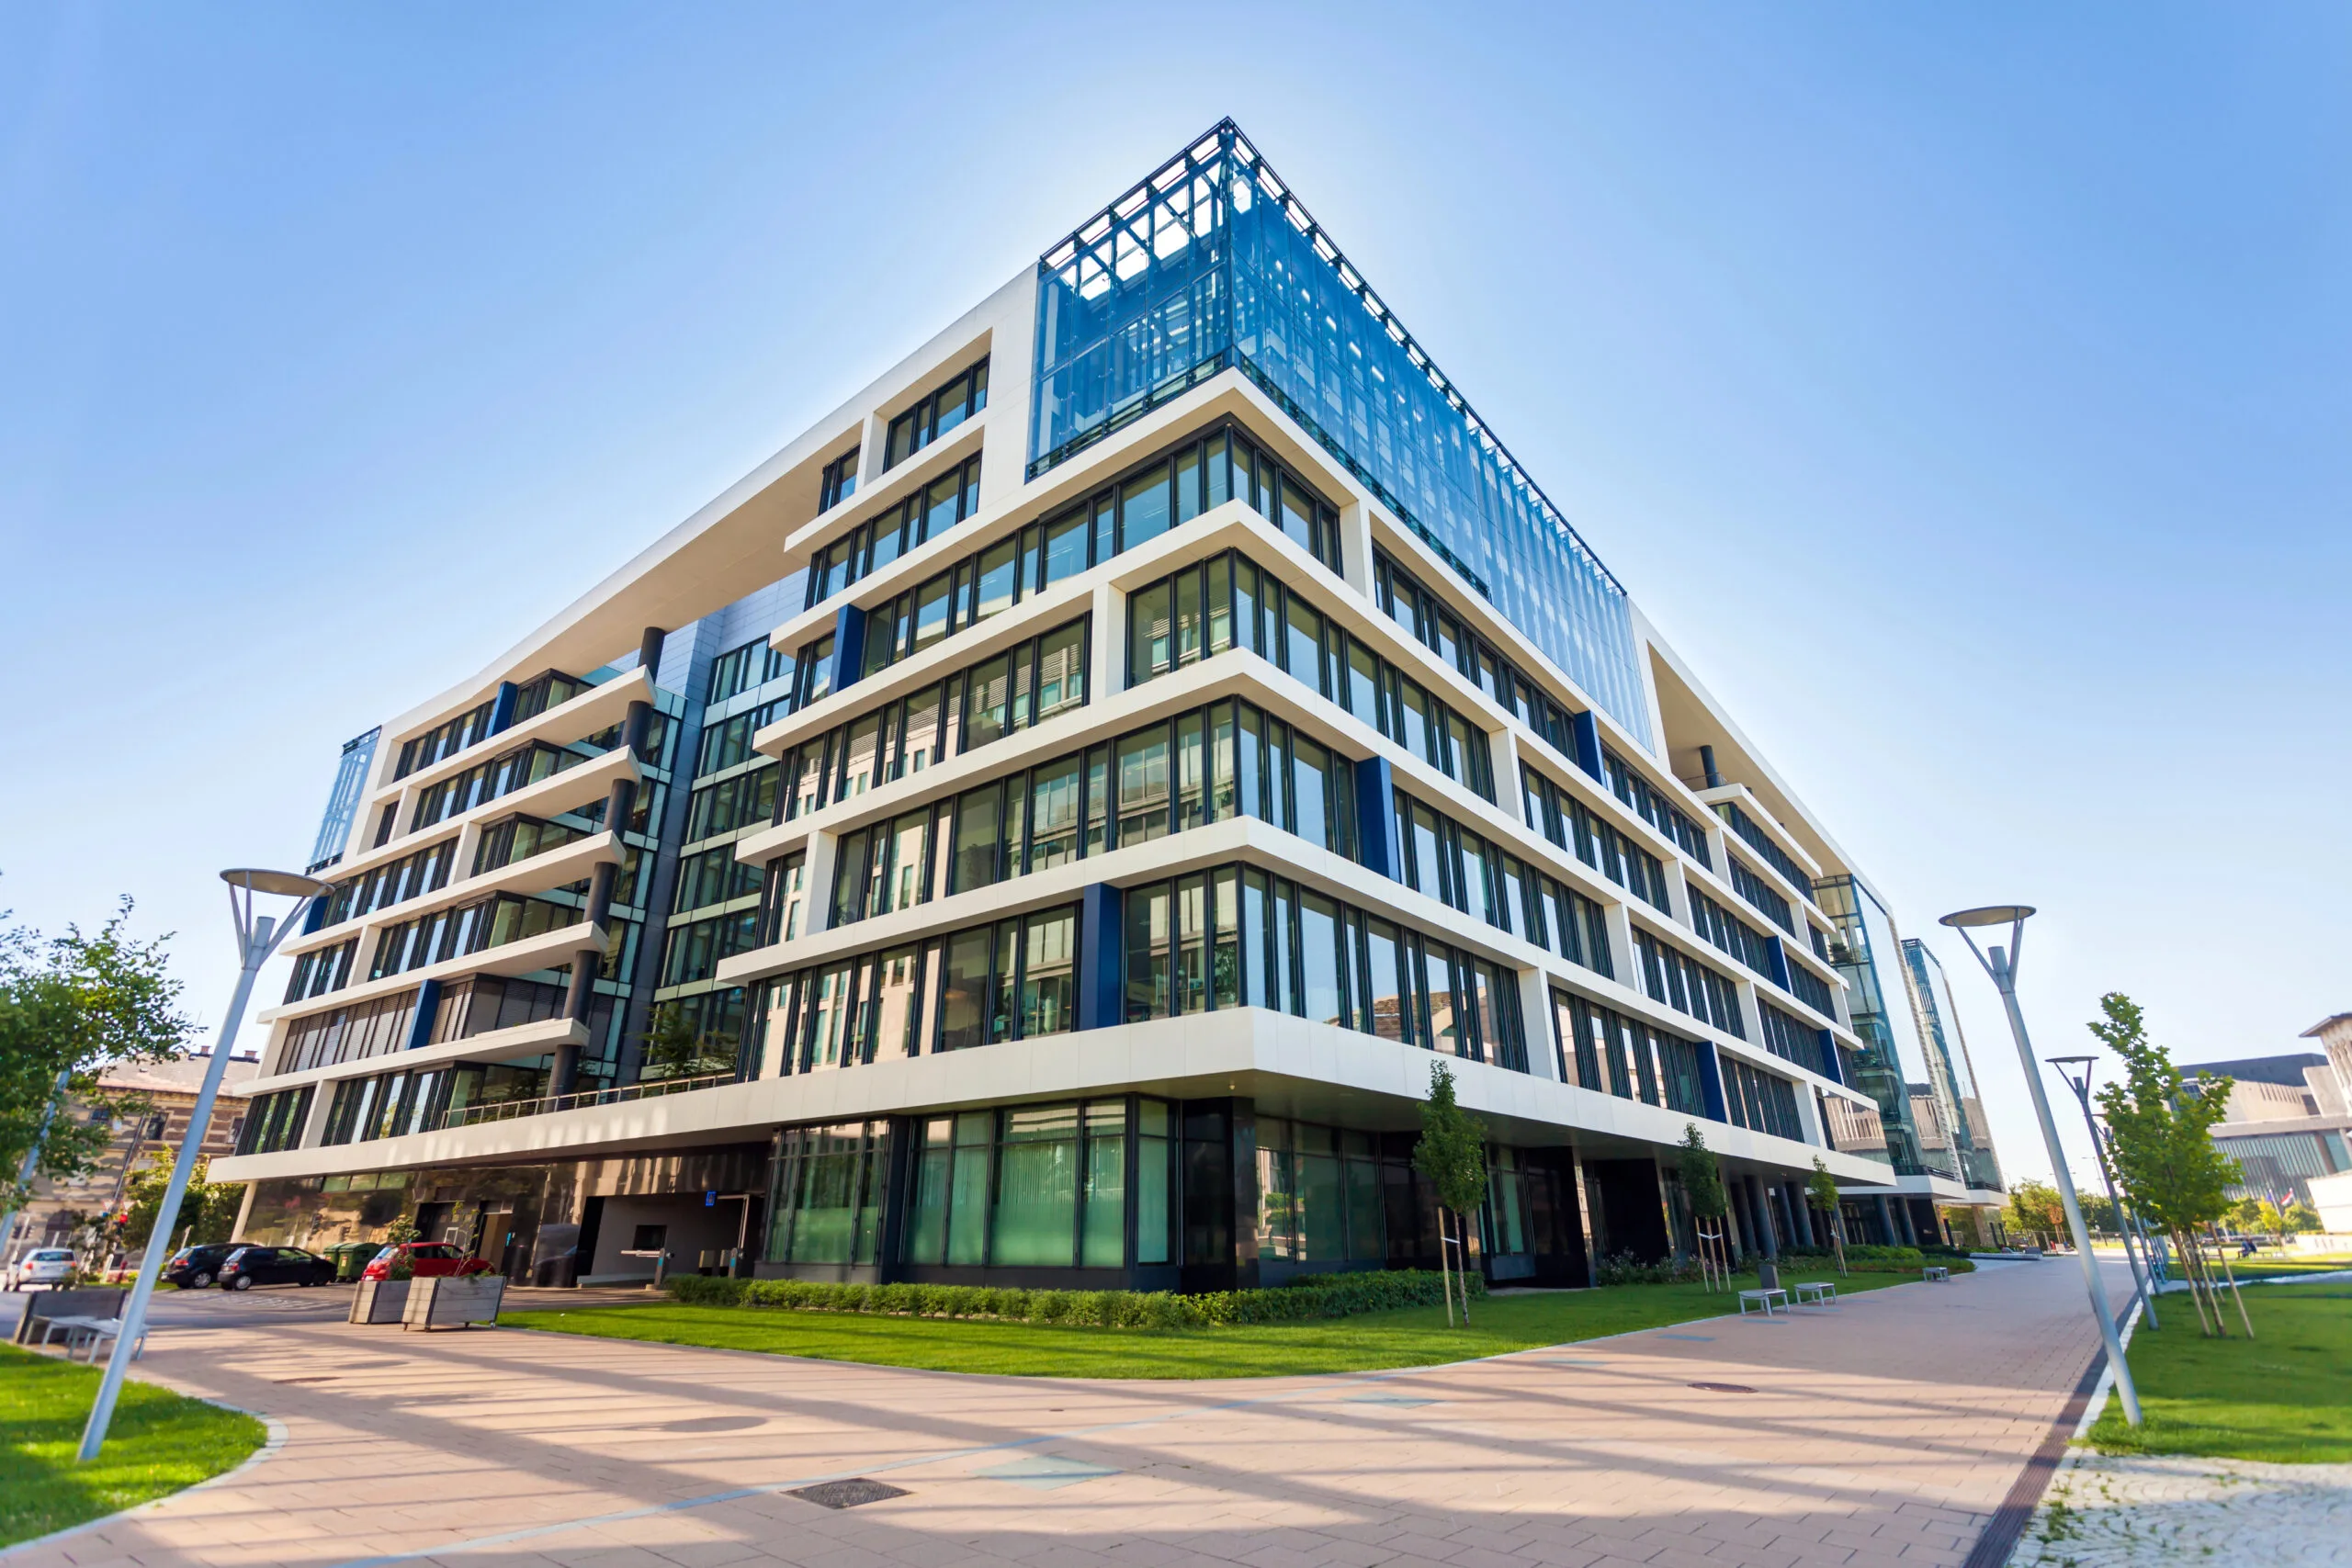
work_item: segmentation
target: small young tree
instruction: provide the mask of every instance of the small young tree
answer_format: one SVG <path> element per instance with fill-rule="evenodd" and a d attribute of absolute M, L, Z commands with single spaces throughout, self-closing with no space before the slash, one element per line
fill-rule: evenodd
<path fill-rule="evenodd" d="M 1429 1096 L 1421 1107 L 1422 1132 L 1413 1153 L 1414 1168 L 1431 1184 L 1440 1204 L 1441 1271 L 1449 1269 L 1445 1219 L 1449 1211 L 1457 1218 L 1459 1232 L 1466 1243 L 1466 1219 L 1484 1201 L 1488 1178 L 1484 1123 L 1459 1108 L 1450 1067 L 1442 1060 L 1433 1062 Z M 1449 1325 L 1453 1324 L 1452 1273 L 1445 1273 Z M 1465 1277 L 1462 1289 L 1462 1323 L 1467 1326 L 1469 1313 Z M 1466 1247 L 1459 1262 L 1466 1270 Z"/>
<path fill-rule="evenodd" d="M 1676 1171 L 1692 1217 L 1702 1280 L 1712 1291 L 1728 1279 L 1728 1259 L 1724 1250 L 1724 1219 L 1730 1206 L 1719 1163 L 1695 1122 L 1686 1122 L 1685 1132 L 1678 1149 Z M 1712 1235 L 1708 1232 L 1708 1221 L 1715 1222 Z"/>
<path fill-rule="evenodd" d="M 2298 1201 L 2290 1203 L 2281 1214 L 2286 1234 L 2305 1234 L 2318 1232 L 2321 1228 L 2320 1215 L 2312 1205 Z"/>
<path fill-rule="evenodd" d="M 1813 1162 L 1813 1174 L 1807 1179 L 1806 1190 L 1813 1206 L 1826 1213 L 1840 1274 L 1848 1272 L 1843 1248 L 1841 1201 L 1836 1181 L 1819 1157 L 1815 1156 Z"/>
<path fill-rule="evenodd" d="M 2170 1237 L 2207 1334 L 2226 1337 L 2217 1289 L 2199 1241 L 2201 1233 L 2231 1211 L 2228 1189 L 2244 1179 L 2239 1166 L 2214 1146 L 2209 1129 L 2224 1118 L 2233 1079 L 2200 1077 L 2193 1086 L 2186 1082 L 2164 1048 L 2147 1037 L 2143 1010 L 2121 992 L 2101 998 L 2102 1020 L 2088 1024 L 2090 1032 L 2122 1061 L 2124 1077 L 2099 1089 L 2098 1099 L 2110 1132 L 2116 1175 L 2131 1204 Z M 2236 1304 L 2249 1338 L 2253 1333 L 2241 1299 Z"/>

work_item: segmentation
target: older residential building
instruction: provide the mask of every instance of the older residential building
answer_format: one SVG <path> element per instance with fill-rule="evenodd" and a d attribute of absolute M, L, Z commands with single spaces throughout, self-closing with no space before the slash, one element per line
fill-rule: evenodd
<path fill-rule="evenodd" d="M 130 1173 L 151 1158 L 173 1158 L 185 1138 L 190 1114 L 211 1057 L 206 1053 L 166 1062 L 141 1064 L 118 1063 L 102 1071 L 98 1082 L 102 1096 L 141 1108 L 119 1115 L 106 1103 L 68 1103 L 61 1114 L 84 1121 L 111 1121 L 112 1138 L 96 1168 L 85 1178 L 68 1181 L 36 1180 L 33 1195 L 13 1229 L 9 1251 L 18 1255 L 35 1246 L 68 1246 L 80 1227 L 120 1212 Z M 241 1135 L 246 1106 L 243 1087 L 258 1071 L 258 1058 L 232 1055 L 223 1069 L 223 1081 L 200 1153 L 216 1158 L 232 1154 Z"/>
<path fill-rule="evenodd" d="M 351 743 L 315 858 L 336 889 L 299 940 L 240 1154 L 222 1172 L 255 1182 L 245 1230 L 260 1238 L 326 1242 L 406 1213 L 527 1280 L 641 1278 L 656 1262 L 820 1277 L 1212 1288 L 1334 1269 L 1436 1264 L 1435 1203 L 1408 1159 L 1432 1064 L 1446 1063 L 1492 1137 L 1493 1185 L 1474 1245 L 1493 1279 L 1583 1282 L 1597 1258 L 1687 1245 L 1690 1221 L 1664 1154 L 1695 1123 L 1726 1161 L 1736 1243 L 1763 1250 L 1822 1243 L 1799 1188 L 1820 1160 L 1867 1236 L 1932 1235 L 1935 1202 L 1998 1202 L 1997 1178 L 1950 1001 L 1908 962 L 1885 902 L 1289 188 L 1228 121 L 1182 152 L 488 669 Z"/>

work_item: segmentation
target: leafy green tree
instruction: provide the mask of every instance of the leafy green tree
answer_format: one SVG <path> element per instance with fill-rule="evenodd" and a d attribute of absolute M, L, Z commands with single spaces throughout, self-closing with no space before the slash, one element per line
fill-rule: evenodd
<path fill-rule="evenodd" d="M 2289 1203 L 2282 1216 L 2284 1229 L 2287 1234 L 2317 1233 L 2322 1227 L 2321 1217 L 2312 1206 L 2298 1201 Z"/>
<path fill-rule="evenodd" d="M 1456 1234 L 1466 1240 L 1467 1219 L 1484 1201 L 1488 1180 L 1486 1130 L 1479 1119 L 1460 1109 L 1450 1067 L 1442 1060 L 1432 1063 L 1430 1095 L 1420 1107 L 1422 1132 L 1413 1152 L 1413 1168 L 1431 1184 L 1440 1204 L 1442 1271 L 1450 1269 L 1443 1235 L 1445 1217 L 1449 1212 L 1457 1218 Z M 1466 1280 L 1462 1284 L 1462 1322 L 1469 1322 Z M 1447 1275 L 1449 1325 L 1453 1322 L 1451 1271 Z M 1466 1250 L 1460 1262 L 1466 1269 Z"/>
<path fill-rule="evenodd" d="M 2165 1232 L 2185 1266 L 2202 1318 L 2210 1306 L 2209 1334 L 2225 1334 L 2216 1288 L 2195 1241 L 2200 1232 L 2232 1212 L 2228 1190 L 2244 1179 L 2238 1163 L 2220 1152 L 2211 1140 L 2210 1128 L 2225 1118 L 2233 1079 L 2199 1077 L 2193 1085 L 2187 1082 L 2164 1048 L 2147 1036 L 2143 1010 L 2121 992 L 2101 998 L 2102 1019 L 2086 1026 L 2123 1063 L 2124 1077 L 2100 1089 L 2098 1098 L 2111 1134 L 2113 1163 L 2124 1194 L 2148 1223 Z"/>
<path fill-rule="evenodd" d="M 200 1156 L 195 1161 L 175 1224 L 194 1244 L 229 1241 L 245 1192 L 243 1183 L 210 1184 L 208 1179 L 209 1156 Z M 124 1220 L 119 1239 L 129 1247 L 141 1247 L 149 1241 L 175 1156 L 158 1151 L 129 1177 L 125 1186 Z M 166 1246 L 178 1246 L 179 1235 L 165 1238 Z"/>
<path fill-rule="evenodd" d="M 731 1036 L 721 1034 L 705 1035 L 684 1009 L 673 1001 L 657 1009 L 645 1035 L 645 1077 L 659 1078 L 686 1078 L 722 1071 L 732 1066 Z"/>
<path fill-rule="evenodd" d="M 112 1121 L 131 1110 L 126 1099 L 101 1092 L 98 1073 L 109 1063 L 164 1060 L 185 1051 L 194 1024 L 177 1010 L 181 984 L 166 973 L 165 938 L 138 941 L 128 929 L 132 907 L 128 899 L 95 935 L 70 926 L 64 937 L 46 939 L 19 925 L 0 926 L 0 1215 L 14 1210 L 28 1194 L 17 1182 L 28 1154 L 37 1150 L 32 1175 L 63 1182 L 92 1174 L 112 1138 Z M 98 1113 L 86 1118 L 55 1113 L 61 1083 L 66 1095 Z"/>
<path fill-rule="evenodd" d="M 2036 1235 L 2052 1244 L 2067 1229 L 2061 1198 L 2053 1184 L 2026 1179 L 2012 1185 L 2003 1216 L 2008 1228 L 2020 1235 Z"/>
<path fill-rule="evenodd" d="M 2120 1229 L 2115 1204 L 2103 1193 L 2095 1193 L 2078 1187 L 2077 1199 L 2086 1229 L 2094 1233 L 2116 1234 Z"/>
<path fill-rule="evenodd" d="M 2231 1229 L 2241 1234 L 2271 1228 L 2265 1223 L 2264 1211 L 2267 1206 L 2259 1199 L 2249 1196 L 2231 1204 L 2224 1217 Z"/>
<path fill-rule="evenodd" d="M 1707 1221 L 1721 1221 L 1728 1212 L 1729 1201 L 1717 1156 L 1705 1143 L 1704 1136 L 1695 1122 L 1688 1122 L 1677 1151 L 1675 1172 L 1694 1224 L 1694 1231 L 1703 1231 Z M 1703 1281 L 1710 1270 L 1727 1272 L 1727 1262 L 1719 1238 L 1712 1254 L 1705 1235 L 1694 1235 Z M 1715 1233 L 1720 1239 L 1724 1229 L 1718 1224 Z"/>

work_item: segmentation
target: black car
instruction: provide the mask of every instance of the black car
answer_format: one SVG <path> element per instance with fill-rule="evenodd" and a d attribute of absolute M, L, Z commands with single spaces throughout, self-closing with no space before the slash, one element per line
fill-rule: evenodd
<path fill-rule="evenodd" d="M 224 1290 L 242 1291 L 268 1284 L 319 1285 L 333 1282 L 336 1270 L 334 1261 L 298 1248 L 248 1245 L 233 1252 L 220 1267 L 219 1282 Z"/>
<path fill-rule="evenodd" d="M 195 1290 L 209 1287 L 218 1279 L 222 1265 L 230 1256 L 253 1245 L 240 1242 L 208 1244 L 184 1247 L 167 1260 L 161 1272 L 161 1279 L 181 1289 Z"/>

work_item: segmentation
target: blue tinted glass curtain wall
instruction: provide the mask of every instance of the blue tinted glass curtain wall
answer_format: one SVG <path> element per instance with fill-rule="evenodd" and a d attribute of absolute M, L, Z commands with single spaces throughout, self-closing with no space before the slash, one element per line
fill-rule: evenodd
<path fill-rule="evenodd" d="M 1224 122 L 1042 258 L 1030 472 L 1037 474 L 1122 424 L 1231 366 L 1250 376 L 1628 730 L 1651 743 L 1625 593 L 1229 120 Z"/>

